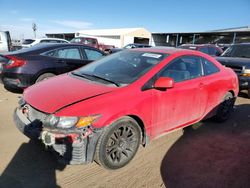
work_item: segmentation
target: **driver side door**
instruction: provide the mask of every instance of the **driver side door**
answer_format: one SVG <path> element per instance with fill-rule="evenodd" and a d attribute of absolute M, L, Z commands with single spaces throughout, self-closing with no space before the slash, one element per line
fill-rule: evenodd
<path fill-rule="evenodd" d="M 166 91 L 154 89 L 151 90 L 152 100 L 152 122 L 154 126 L 153 133 L 154 135 L 158 135 L 164 132 L 169 131 L 190 124 L 200 118 L 202 115 L 206 106 L 207 96 L 203 86 L 202 76 L 202 63 L 199 57 L 195 56 L 189 56 L 185 55 L 187 56 L 182 56 L 175 59 L 169 63 L 158 73 L 157 77 L 169 77 L 173 79 L 175 83 L 173 88 L 165 90 Z"/>

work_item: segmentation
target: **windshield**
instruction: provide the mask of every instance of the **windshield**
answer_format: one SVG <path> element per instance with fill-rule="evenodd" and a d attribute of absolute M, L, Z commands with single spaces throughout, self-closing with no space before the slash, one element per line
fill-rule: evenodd
<path fill-rule="evenodd" d="M 160 62 L 169 55 L 168 54 L 158 53 L 146 52 L 129 50 L 125 50 L 111 55 L 87 65 L 73 72 L 73 74 L 84 77 L 91 78 L 89 77 L 96 78 L 101 78 L 105 81 L 112 82 L 119 86 L 129 84 L 133 82 L 142 76 L 154 66 Z"/>
<path fill-rule="evenodd" d="M 250 58 L 250 45 L 234 45 L 230 47 L 220 56 L 227 57 L 235 57 L 246 58 Z"/>

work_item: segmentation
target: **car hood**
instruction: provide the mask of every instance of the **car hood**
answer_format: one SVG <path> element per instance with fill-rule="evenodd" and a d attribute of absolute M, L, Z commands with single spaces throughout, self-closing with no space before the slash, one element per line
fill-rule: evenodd
<path fill-rule="evenodd" d="M 245 66 L 250 67 L 250 58 L 246 58 L 230 57 L 216 57 L 216 60 L 220 62 L 222 64 L 228 66 Z"/>
<path fill-rule="evenodd" d="M 40 111 L 47 113 L 54 113 L 59 110 L 72 104 L 95 97 L 111 92 L 117 88 L 112 87 L 101 84 L 83 79 L 73 77 L 69 74 L 65 74 L 63 75 L 57 76 L 41 82 L 32 86 L 25 90 L 24 95 L 24 100 L 33 107 Z"/>

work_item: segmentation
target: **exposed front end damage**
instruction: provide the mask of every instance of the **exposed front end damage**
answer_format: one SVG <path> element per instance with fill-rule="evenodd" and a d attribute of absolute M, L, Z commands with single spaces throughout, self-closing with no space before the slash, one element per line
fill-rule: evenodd
<path fill-rule="evenodd" d="M 97 142 L 101 134 L 102 129 L 96 129 L 90 126 L 80 129 L 76 129 L 64 130 L 45 126 L 44 122 L 45 122 L 46 117 L 50 115 L 39 111 L 27 104 L 25 104 L 17 108 L 14 113 L 14 120 L 17 127 L 23 134 L 32 139 L 37 139 L 41 140 L 48 149 L 52 149 L 56 154 L 60 160 L 68 164 L 83 164 L 93 162 L 94 158 L 95 150 Z"/>

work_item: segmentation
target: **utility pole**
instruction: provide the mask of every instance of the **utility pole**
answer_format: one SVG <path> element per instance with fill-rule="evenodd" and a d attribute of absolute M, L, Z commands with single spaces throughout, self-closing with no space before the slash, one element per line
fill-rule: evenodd
<path fill-rule="evenodd" d="M 37 26 L 36 23 L 32 23 L 32 27 L 34 34 L 35 39 L 36 37 Z"/>

